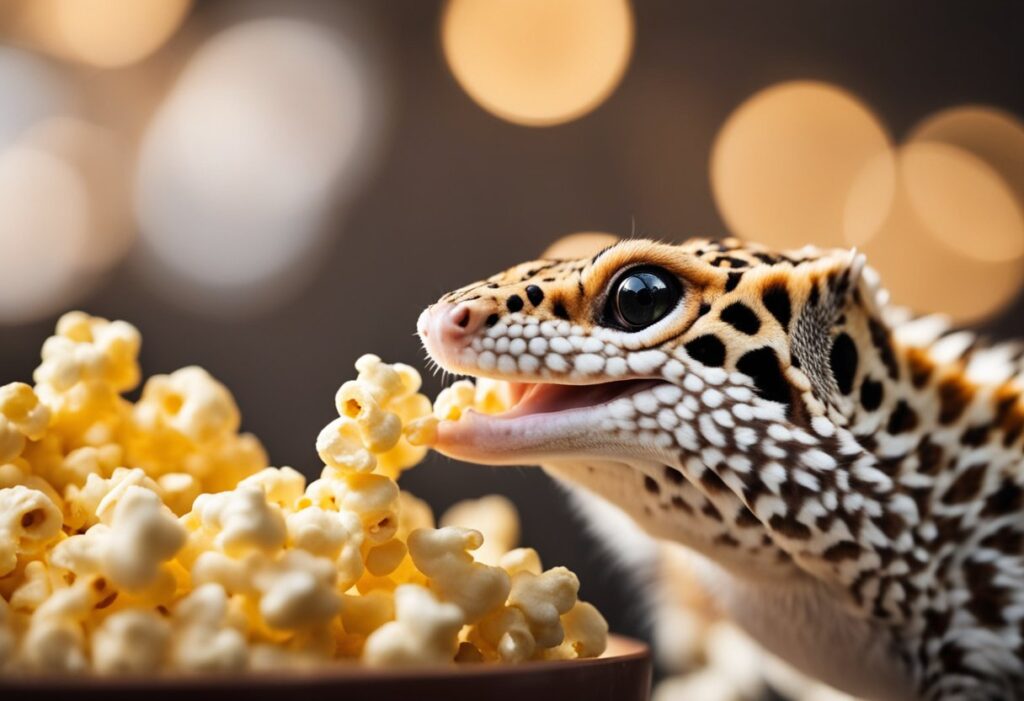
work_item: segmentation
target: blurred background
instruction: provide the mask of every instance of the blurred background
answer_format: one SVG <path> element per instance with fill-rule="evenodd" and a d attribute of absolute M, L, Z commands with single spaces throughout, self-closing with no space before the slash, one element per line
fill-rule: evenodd
<path fill-rule="evenodd" d="M 424 366 L 414 330 L 417 314 L 443 292 L 535 256 L 567 233 L 600 232 L 675 240 L 732 233 L 779 247 L 855 246 L 865 251 L 898 302 L 949 315 L 996 336 L 1024 335 L 1024 12 L 1018 3 L 909 3 L 799 0 L 702 2 L 641 0 L 394 0 L 290 3 L 169 0 L 4 0 L 0 5 L 0 365 L 3 381 L 28 380 L 59 313 L 72 307 L 137 324 L 144 336 L 142 363 L 147 375 L 199 363 L 234 390 L 247 428 L 263 439 L 273 462 L 316 474 L 315 433 L 334 416 L 333 393 L 364 351 Z M 523 541 L 581 574 L 584 591 L 620 632 L 647 637 L 641 599 L 568 509 L 558 488 L 537 470 L 469 467 L 434 456 L 404 477 L 402 485 L 442 509 L 457 500 L 497 491 L 513 497 L 523 516 Z"/>

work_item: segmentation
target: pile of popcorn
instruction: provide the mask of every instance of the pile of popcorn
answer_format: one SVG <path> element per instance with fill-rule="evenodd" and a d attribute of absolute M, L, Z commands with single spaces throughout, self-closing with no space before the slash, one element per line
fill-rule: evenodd
<path fill-rule="evenodd" d="M 424 457 L 440 419 L 456 418 L 469 407 L 492 412 L 505 404 L 501 384 L 460 382 L 440 394 L 434 406 L 419 390 L 421 378 L 413 368 L 367 355 L 357 361 L 358 378 L 342 385 L 336 397 L 339 416 L 321 431 L 315 445 L 324 465 L 320 478 L 310 483 L 295 469 L 267 467 L 267 456 L 256 437 L 239 431 L 240 415 L 231 393 L 199 366 L 149 378 L 135 404 L 121 396 L 138 385 L 140 336 L 132 325 L 75 312 L 64 315 L 44 345 L 34 387 L 17 382 L 0 387 L 0 673 L 145 673 L 157 671 L 207 672 L 304 667 L 344 658 L 381 666 L 592 657 L 604 652 L 608 625 L 593 606 L 578 600 L 579 579 L 562 566 L 544 570 L 534 549 L 515 548 L 519 524 L 513 507 L 499 496 L 453 506 L 436 529 L 430 506 L 398 488 L 395 480 Z"/>

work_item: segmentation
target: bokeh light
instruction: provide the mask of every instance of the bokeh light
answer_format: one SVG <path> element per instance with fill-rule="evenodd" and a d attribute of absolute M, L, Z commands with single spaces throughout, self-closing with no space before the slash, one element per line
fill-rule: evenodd
<path fill-rule="evenodd" d="M 108 129 L 67 115 L 40 121 L 25 132 L 22 142 L 59 159 L 72 168 L 79 177 L 88 200 L 88 246 L 82 251 L 77 265 L 83 273 L 101 273 L 122 259 L 134 240 L 135 225 L 131 215 L 129 147 L 120 136 Z"/>
<path fill-rule="evenodd" d="M 64 111 L 70 103 L 70 96 L 65 84 L 50 66 L 34 55 L 25 51 L 0 46 L 0 94 L 3 98 L 0 114 L 0 148 L 17 140 L 24 131 L 40 120 Z"/>
<path fill-rule="evenodd" d="M 962 322 L 979 321 L 997 312 L 1012 299 L 1024 281 L 1024 262 L 1020 255 L 1004 255 L 1011 249 L 1006 243 L 1024 236 L 1024 228 L 1018 203 L 994 170 L 964 150 L 938 143 L 912 142 L 900 148 L 896 155 L 897 184 L 891 207 L 879 232 L 861 245 L 871 264 L 878 269 L 895 302 L 921 312 L 943 312 Z M 872 194 L 878 187 L 873 180 L 888 181 L 891 164 L 887 158 L 878 158 L 864 169 L 850 193 L 847 211 L 852 214 L 861 210 L 861 199 L 866 197 L 870 207 Z M 963 254 L 970 246 L 1002 254 Z"/>
<path fill-rule="evenodd" d="M 961 183 L 946 185 L 949 191 L 969 188 L 973 194 L 959 193 L 961 202 L 970 199 L 969 209 L 952 210 L 948 207 L 922 212 L 923 217 L 931 214 L 932 230 L 946 243 L 965 255 L 986 260 L 1010 260 L 1024 255 L 1024 234 L 1015 223 L 1020 219 L 1020 208 L 1024 203 L 1024 124 L 1011 115 L 993 108 L 980 106 L 966 106 L 944 110 L 926 119 L 911 132 L 908 142 L 944 144 L 971 155 L 973 159 L 961 157 Z M 978 216 L 972 223 L 963 221 L 967 216 Z M 948 149 L 937 153 L 952 153 Z"/>
<path fill-rule="evenodd" d="M 11 323 L 30 321 L 59 310 L 74 298 L 80 279 L 79 263 L 88 245 L 88 198 L 83 180 L 70 166 L 54 156 L 30 147 L 17 144 L 0 151 L 0 322 Z"/>
<path fill-rule="evenodd" d="M 237 312 L 276 303 L 303 278 L 300 263 L 309 262 L 323 232 L 322 220 L 328 208 L 345 199 L 364 162 L 366 149 L 374 140 L 373 98 L 353 42 L 329 28 L 299 19 L 271 18 L 238 23 L 209 40 L 191 60 L 145 134 L 139 161 L 136 206 L 149 259 L 157 264 L 153 278 L 177 300 L 204 311 Z"/>
<path fill-rule="evenodd" d="M 25 39 L 58 56 L 105 68 L 119 67 L 134 63 L 152 54 L 171 37 L 184 20 L 191 5 L 191 0 L 31 0 L 20 5 L 14 31 Z"/>
<path fill-rule="evenodd" d="M 578 232 L 561 237 L 551 244 L 542 254 L 541 258 L 558 259 L 574 259 L 592 256 L 604 248 L 617 242 L 620 238 L 610 233 L 600 232 Z"/>
<path fill-rule="evenodd" d="M 486 110 L 513 123 L 532 126 L 547 126 L 566 122 L 586 114 L 602 103 L 618 85 L 627 67 L 632 52 L 634 31 L 632 11 L 627 0 L 450 0 L 445 8 L 442 25 L 443 49 L 452 72 L 465 91 Z"/>
<path fill-rule="evenodd" d="M 752 96 L 731 115 L 716 138 L 711 157 L 711 182 L 715 200 L 732 233 L 779 248 L 798 248 L 810 242 L 823 247 L 844 245 L 843 229 L 848 192 L 868 163 L 878 163 L 873 197 L 863 199 L 856 237 L 867 241 L 885 219 L 894 186 L 889 137 L 875 116 L 851 94 L 829 84 L 799 81 L 775 85 Z"/>

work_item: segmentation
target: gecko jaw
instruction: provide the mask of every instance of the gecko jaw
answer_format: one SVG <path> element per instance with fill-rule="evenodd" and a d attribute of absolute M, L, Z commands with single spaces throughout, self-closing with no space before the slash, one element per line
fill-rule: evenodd
<path fill-rule="evenodd" d="M 469 411 L 456 421 L 444 421 L 439 425 L 436 449 L 452 458 L 487 464 L 525 464 L 544 457 L 603 454 L 616 449 L 620 441 L 609 441 L 610 435 L 600 427 L 602 420 L 610 415 L 610 406 L 617 402 L 629 402 L 630 396 L 660 384 L 661 380 L 637 379 L 586 385 L 543 383 L 512 383 L 513 397 L 518 397 L 516 404 L 503 414 L 490 415 Z"/>

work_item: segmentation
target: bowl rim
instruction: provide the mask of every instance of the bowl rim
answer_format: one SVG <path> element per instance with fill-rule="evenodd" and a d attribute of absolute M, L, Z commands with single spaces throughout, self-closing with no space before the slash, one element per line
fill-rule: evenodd
<path fill-rule="evenodd" d="M 228 690 L 242 685 L 281 688 L 349 681 L 367 684 L 376 682 L 392 684 L 403 681 L 500 678 L 508 676 L 539 675 L 626 663 L 650 663 L 650 647 L 640 640 L 613 634 L 608 637 L 608 649 L 601 657 L 567 660 L 539 660 L 520 663 L 469 663 L 442 665 L 422 665 L 392 668 L 375 668 L 347 661 L 315 667 L 281 670 L 242 671 L 234 674 L 217 673 L 122 675 L 73 674 L 53 676 L 9 674 L 0 675 L 0 692 L 22 691 L 27 692 L 94 691 L 102 689 L 180 690 L 184 692 Z"/>

